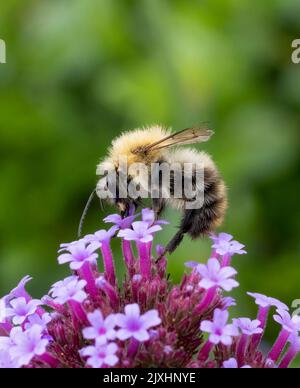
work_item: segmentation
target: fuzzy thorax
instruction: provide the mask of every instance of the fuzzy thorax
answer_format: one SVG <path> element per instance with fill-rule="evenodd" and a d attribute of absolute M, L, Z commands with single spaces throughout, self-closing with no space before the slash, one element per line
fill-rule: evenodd
<path fill-rule="evenodd" d="M 146 155 L 142 154 L 135 154 L 134 150 L 157 142 L 164 139 L 171 134 L 171 131 L 160 126 L 151 126 L 124 133 L 119 137 L 113 141 L 112 145 L 109 151 L 108 158 L 99 164 L 103 167 L 103 165 L 107 166 L 108 164 L 112 165 L 117 169 L 119 166 L 120 157 L 126 157 L 128 165 L 135 163 L 144 163 L 149 164 L 152 162 L 159 160 L 162 155 L 162 151 L 154 151 L 150 152 Z"/>

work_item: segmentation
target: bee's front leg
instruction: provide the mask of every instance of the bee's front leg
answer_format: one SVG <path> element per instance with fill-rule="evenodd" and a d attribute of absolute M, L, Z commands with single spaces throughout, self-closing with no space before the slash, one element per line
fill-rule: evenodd
<path fill-rule="evenodd" d="M 172 254 L 178 247 L 182 242 L 184 238 L 184 237 L 191 229 L 194 224 L 194 211 L 186 210 L 184 213 L 178 232 L 175 235 L 167 245 L 163 252 L 157 260 L 158 261 L 164 256 L 167 254 Z"/>
<path fill-rule="evenodd" d="M 116 205 L 122 217 L 123 218 L 127 217 L 129 212 L 129 206 L 127 202 L 128 201 L 121 199 L 123 200 L 120 200 L 116 201 Z"/>
<path fill-rule="evenodd" d="M 117 200 L 116 204 L 123 219 L 134 214 L 138 206 L 139 205 L 135 202 L 129 199 L 128 199 Z"/>

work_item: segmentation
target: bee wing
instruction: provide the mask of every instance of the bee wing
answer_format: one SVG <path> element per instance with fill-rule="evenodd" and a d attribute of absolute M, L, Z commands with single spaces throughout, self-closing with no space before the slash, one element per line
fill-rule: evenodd
<path fill-rule="evenodd" d="M 197 127 L 189 128 L 182 130 L 167 137 L 163 139 L 158 142 L 149 145 L 142 150 L 144 152 L 153 151 L 161 149 L 168 148 L 175 146 L 193 144 L 204 142 L 208 141 L 214 133 L 213 131 L 208 128 L 203 126 L 204 127 Z"/>

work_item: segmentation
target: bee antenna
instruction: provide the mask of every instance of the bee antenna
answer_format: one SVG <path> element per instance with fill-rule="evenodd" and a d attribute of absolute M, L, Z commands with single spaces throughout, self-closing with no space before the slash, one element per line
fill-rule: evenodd
<path fill-rule="evenodd" d="M 96 193 L 96 189 L 94 189 L 90 195 L 88 200 L 83 211 L 82 215 L 80 219 L 80 221 L 78 229 L 78 238 L 80 238 L 82 234 L 82 230 L 85 219 L 91 204 L 93 200 Z"/>

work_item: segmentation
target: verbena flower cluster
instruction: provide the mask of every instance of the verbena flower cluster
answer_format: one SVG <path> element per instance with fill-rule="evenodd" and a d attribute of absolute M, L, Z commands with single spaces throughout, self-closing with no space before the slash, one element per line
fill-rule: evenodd
<path fill-rule="evenodd" d="M 158 260 L 163 251 L 161 246 L 156 247 L 156 255 L 152 254 L 154 235 L 160 231 L 166 221 L 156 221 L 151 209 L 143 209 L 140 222 L 136 220 L 139 216 L 135 214 L 123 220 L 119 215 L 109 215 L 104 221 L 113 225 L 108 231 L 102 230 L 71 243 L 61 245 L 58 260 L 59 264 L 68 264 L 72 272 L 71 276 L 52 285 L 48 294 L 40 300 L 35 300 L 27 293 L 25 286 L 31 279 L 28 275 L 7 295 L 0 300 L 0 368 L 49 368 L 162 367 L 223 368 L 288 368 L 300 350 L 300 316 L 290 316 L 288 307 L 276 299 L 255 293 L 248 293 L 258 306 L 257 320 L 243 317 L 229 321 L 229 308 L 236 305 L 234 299 L 223 294 L 239 286 L 236 279 L 237 271 L 231 266 L 232 256 L 245 254 L 244 246 L 225 233 L 211 236 L 213 242 L 211 256 L 207 263 L 187 262 L 188 272 L 184 274 L 179 285 L 172 284 L 166 271 L 167 262 L 165 256 Z M 268 352 L 261 352 L 260 347 L 266 327 L 269 314 L 273 307 L 276 312 L 273 317 L 280 327 L 278 338 Z M 122 249 L 127 272 L 122 284 L 118 284 L 110 242 L 115 237 L 121 238 Z M 100 251 L 104 266 L 104 272 L 100 273 L 98 263 Z"/>

